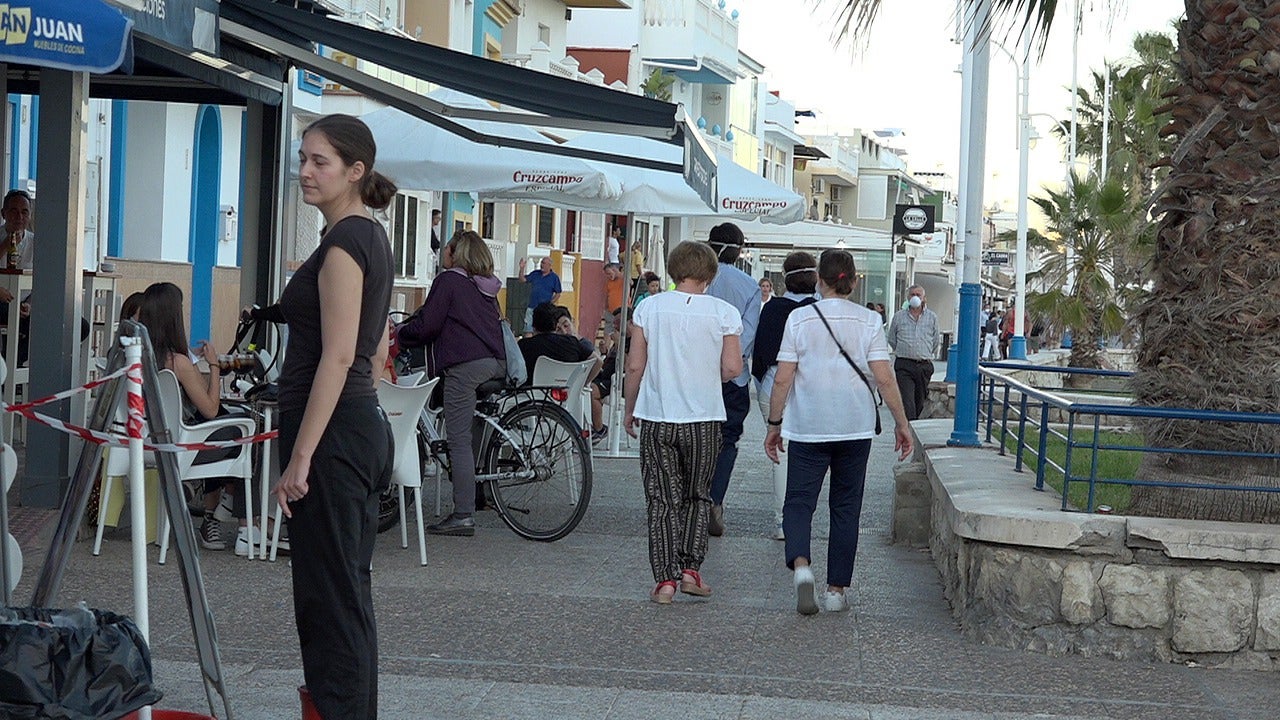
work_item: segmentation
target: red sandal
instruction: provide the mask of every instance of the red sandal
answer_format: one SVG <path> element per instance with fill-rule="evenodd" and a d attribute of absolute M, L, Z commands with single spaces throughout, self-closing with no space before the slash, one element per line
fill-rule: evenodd
<path fill-rule="evenodd" d="M 650 596 L 651 601 L 658 604 L 671 604 L 677 588 L 677 583 L 671 579 L 657 584 Z"/>
<path fill-rule="evenodd" d="M 681 592 L 692 595 L 703 597 L 710 596 L 712 592 L 711 588 L 704 583 L 698 571 L 689 569 L 682 570 L 682 577 L 679 588 Z"/>

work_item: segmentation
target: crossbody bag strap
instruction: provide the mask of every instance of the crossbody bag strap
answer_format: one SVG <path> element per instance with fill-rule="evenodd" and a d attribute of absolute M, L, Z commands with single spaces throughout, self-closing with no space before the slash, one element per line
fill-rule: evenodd
<path fill-rule="evenodd" d="M 814 307 L 815 311 L 835 343 L 840 354 L 855 371 L 867 387 L 873 398 L 873 409 L 878 407 L 882 402 L 866 375 L 854 361 L 845 350 L 835 335 L 832 327 L 815 303 Z M 882 427 L 879 412 L 875 410 L 875 435 L 882 434 Z"/>

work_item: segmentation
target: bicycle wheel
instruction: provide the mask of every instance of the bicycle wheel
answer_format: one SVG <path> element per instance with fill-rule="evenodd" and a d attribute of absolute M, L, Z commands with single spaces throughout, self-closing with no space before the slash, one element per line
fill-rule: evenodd
<path fill-rule="evenodd" d="M 585 513 L 590 499 L 592 476 L 589 447 L 578 425 L 559 404 L 543 400 L 531 400 L 516 405 L 498 421 L 507 434 L 491 431 L 481 458 L 481 475 L 500 475 L 488 482 L 499 516 L 517 534 L 528 539 L 547 542 L 562 538 L 574 529 Z"/>

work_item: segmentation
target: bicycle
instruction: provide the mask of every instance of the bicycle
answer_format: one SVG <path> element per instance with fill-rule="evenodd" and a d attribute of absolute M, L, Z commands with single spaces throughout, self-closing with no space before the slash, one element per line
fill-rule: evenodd
<path fill-rule="evenodd" d="M 477 390 L 476 423 L 480 426 L 475 437 L 477 500 L 491 501 L 501 520 L 518 535 L 531 540 L 549 542 L 564 538 L 579 524 L 589 504 L 593 478 L 590 447 L 582 427 L 556 400 L 563 387 L 513 387 L 498 379 L 482 384 Z M 423 482 L 435 472 L 450 472 L 448 446 L 443 434 L 439 408 L 428 403 L 418 419 L 417 441 Z M 399 518 L 398 491 L 390 488 L 382 497 L 379 510 L 379 533 L 395 526 Z"/>

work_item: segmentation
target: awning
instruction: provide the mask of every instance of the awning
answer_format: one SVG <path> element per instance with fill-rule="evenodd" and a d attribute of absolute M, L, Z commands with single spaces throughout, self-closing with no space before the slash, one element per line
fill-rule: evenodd
<path fill-rule="evenodd" d="M 79 72 L 102 74 L 114 71 L 126 60 L 129 52 L 132 22 L 119 11 L 99 0 L 80 0 L 72 4 L 64 0 L 24 0 L 20 3 L 0 4 L 0 62 L 21 64 Z"/>
<path fill-rule="evenodd" d="M 676 105 L 515 66 L 380 32 L 265 0 L 222 0 L 221 11 L 225 31 L 240 35 L 228 22 L 262 33 L 309 51 L 314 41 L 384 67 L 475 96 L 536 113 L 561 122 L 548 125 L 581 129 L 632 132 L 677 141 Z M 453 116 L 500 120 L 493 111 L 481 114 L 457 114 Z M 290 58 L 302 65 L 304 59 Z"/>
<path fill-rule="evenodd" d="M 711 209 L 687 183 L 681 173 L 659 171 L 604 163 L 605 171 L 622 181 L 622 197 L 607 204 L 574 205 L 574 209 L 608 212 L 628 212 L 675 217 L 723 216 L 727 219 L 760 219 L 766 223 L 784 224 L 802 219 L 804 215 L 804 198 L 791 190 L 782 187 L 721 156 L 717 164 L 718 197 L 715 210 Z M 593 133 L 585 133 L 566 142 L 564 146 L 678 163 L 682 154 L 679 147 L 638 137 Z"/>
<path fill-rule="evenodd" d="M 542 152 L 476 143 L 391 107 L 387 107 L 361 116 L 372 132 L 379 149 L 376 168 L 403 189 L 457 192 L 474 192 L 483 197 L 498 195 L 549 204 L 566 197 L 605 201 L 618 198 L 621 186 L 598 167 L 580 159 Z M 540 143 L 552 151 L 556 146 L 552 141 L 524 126 L 466 119 L 463 124 L 477 131 Z M 474 107 L 484 102 L 451 90 L 443 89 L 429 94 L 428 98 L 459 107 Z"/>

